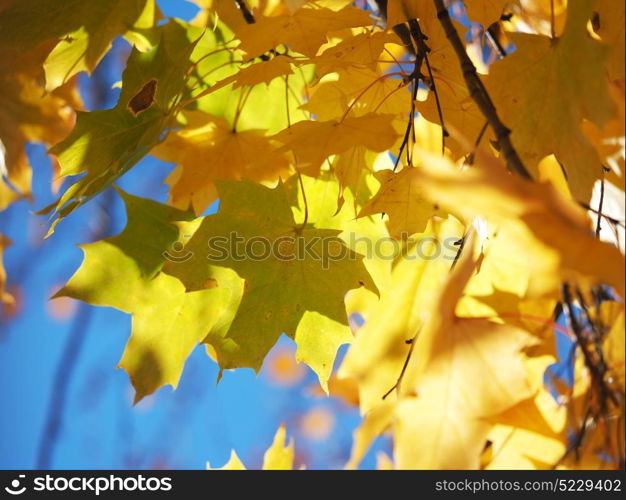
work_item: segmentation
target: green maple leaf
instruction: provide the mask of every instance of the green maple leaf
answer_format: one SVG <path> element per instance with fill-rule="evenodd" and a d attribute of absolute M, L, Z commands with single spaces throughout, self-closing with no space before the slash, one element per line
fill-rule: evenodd
<path fill-rule="evenodd" d="M 234 88 L 230 85 L 212 91 L 195 101 L 190 107 L 227 120 L 232 124 L 237 120 L 237 130 L 266 129 L 268 134 L 273 134 L 282 130 L 290 124 L 308 118 L 308 113 L 300 108 L 302 96 L 305 92 L 305 86 L 314 80 L 314 65 L 300 65 L 298 70 L 286 77 L 282 76 L 270 81 L 252 86 Z M 223 50 L 215 50 L 219 47 L 224 47 L 224 41 L 231 40 L 236 36 L 221 20 L 217 19 L 213 30 L 204 32 L 194 51 L 193 60 L 197 61 L 189 77 L 188 86 L 194 89 L 193 95 L 202 94 L 218 83 L 250 67 L 245 54 L 239 49 Z M 239 104 L 245 96 L 245 107 Z M 268 108 L 272 109 L 273 113 L 267 113 Z"/>
<path fill-rule="evenodd" d="M 76 126 L 68 137 L 49 151 L 58 156 L 62 176 L 85 174 L 79 180 L 72 184 L 56 203 L 41 211 L 44 213 L 54 207 L 54 214 L 58 216 L 50 230 L 50 234 L 57 222 L 97 194 L 132 167 L 158 143 L 163 133 L 173 122 L 177 104 L 185 88 L 185 74 L 191 63 L 190 58 L 196 42 L 189 38 L 192 31 L 181 23 L 173 21 L 159 28 L 161 37 L 158 45 L 144 54 L 135 48 L 130 55 L 127 66 L 123 74 L 122 89 L 117 105 L 111 109 L 88 112 L 78 112 Z"/>
<path fill-rule="evenodd" d="M 184 250 L 194 257 L 180 264 L 168 264 L 164 271 L 180 278 L 190 290 L 200 290 L 214 280 L 220 283 L 219 273 L 225 268 L 234 270 L 245 282 L 237 313 L 229 324 L 209 334 L 204 341 L 214 345 L 221 368 L 251 367 L 258 372 L 267 353 L 283 332 L 299 343 L 299 359 L 306 361 L 318 374 L 323 386 L 330 373 L 337 348 L 351 339 L 344 303 L 344 296 L 349 290 L 363 286 L 375 291 L 376 287 L 363 264 L 362 256 L 350 250 L 338 237 L 340 231 L 316 228 L 309 224 L 305 227 L 295 221 L 288 199 L 288 192 L 282 183 L 272 189 L 247 181 L 222 181 L 217 183 L 221 203 L 218 215 L 206 216 Z M 235 237 L 241 239 L 237 247 Z M 269 254 L 263 248 L 272 248 Z"/>
<path fill-rule="evenodd" d="M 60 86 L 74 75 L 82 71 L 91 72 L 109 49 L 114 38 L 121 35 L 136 43 L 143 42 L 139 31 L 152 27 L 161 16 L 154 0 L 16 0 L 0 13 L 0 46 L 7 46 L 19 50 L 28 50 L 47 40 L 59 40 L 48 56 L 44 65 L 46 74 L 46 90 L 50 91 Z"/>
<path fill-rule="evenodd" d="M 178 238 L 179 233 L 172 221 L 190 221 L 194 215 L 155 202 L 122 193 L 128 214 L 128 224 L 121 234 L 101 241 L 83 246 L 84 260 L 80 268 L 63 288 L 55 296 L 68 296 L 94 305 L 114 307 L 132 315 L 132 332 L 120 364 L 127 372 L 136 391 L 136 401 L 165 384 L 177 385 L 185 362 L 192 350 L 206 335 L 220 317 L 230 293 L 228 288 L 214 288 L 187 293 L 182 283 L 174 277 L 159 272 L 165 260 L 165 253 Z"/>

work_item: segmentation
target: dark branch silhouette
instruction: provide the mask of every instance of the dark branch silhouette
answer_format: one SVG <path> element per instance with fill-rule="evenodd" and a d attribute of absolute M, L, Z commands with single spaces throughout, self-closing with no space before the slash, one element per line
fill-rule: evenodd
<path fill-rule="evenodd" d="M 467 53 L 464 44 L 456 30 L 443 0 L 434 0 L 437 10 L 437 16 L 459 60 L 467 88 L 472 98 L 494 131 L 499 149 L 509 169 L 522 177 L 531 180 L 531 176 L 523 164 L 510 139 L 510 130 L 503 124 L 498 115 L 495 107 L 488 93 L 478 75 L 475 67 Z"/>

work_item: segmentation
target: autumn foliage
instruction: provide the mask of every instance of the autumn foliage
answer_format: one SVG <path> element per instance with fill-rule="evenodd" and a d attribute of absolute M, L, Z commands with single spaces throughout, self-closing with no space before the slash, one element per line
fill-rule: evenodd
<path fill-rule="evenodd" d="M 337 0 L 194 0 L 202 9 L 192 22 L 164 18 L 154 0 L 0 0 L 0 209 L 30 195 L 31 171 L 25 149 L 27 142 L 45 143 L 64 183 L 53 206 L 36 208 L 47 217 L 50 238 L 63 219 L 108 188 L 148 154 L 176 165 L 167 178 L 170 199 L 164 204 L 116 189 L 126 204 L 127 226 L 119 235 L 83 245 L 84 262 L 58 294 L 132 314 L 132 332 L 120 362 L 135 390 L 137 401 L 165 385 L 177 386 L 187 357 L 199 342 L 222 370 L 252 368 L 258 372 L 281 334 L 295 340 L 296 358 L 316 372 L 322 391 L 358 405 L 362 416 L 347 467 L 357 467 L 373 441 L 385 432 L 393 437 L 393 458 L 381 461 L 381 468 L 476 469 L 624 468 L 624 2 L 616 0 L 394 0 L 385 2 Z M 132 44 L 115 108 L 84 111 L 77 90 L 77 74 L 93 71 L 119 35 Z M 265 468 L 293 468 L 294 450 L 282 426 L 265 457 Z M 572 384 L 552 368 L 559 360 L 574 372 Z M 13 299 L 5 289 L 5 270 L 0 266 L 0 299 L 8 305 Z M 571 343 L 569 352 L 556 351 L 557 334 Z M 351 343 L 341 363 L 334 363 L 339 346 Z M 245 468 L 234 452 L 226 468 Z M 0 252 L 11 243 L 0 234 Z M 203 216 L 219 199 L 219 210 Z"/>

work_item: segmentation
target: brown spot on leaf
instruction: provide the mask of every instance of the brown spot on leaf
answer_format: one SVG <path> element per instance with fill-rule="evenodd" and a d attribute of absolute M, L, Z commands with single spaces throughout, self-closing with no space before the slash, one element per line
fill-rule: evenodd
<path fill-rule="evenodd" d="M 129 110 L 136 116 L 147 109 L 151 107 L 154 102 L 156 92 L 158 84 L 157 79 L 153 78 L 146 83 L 145 83 L 141 89 L 129 100 L 128 105 Z"/>

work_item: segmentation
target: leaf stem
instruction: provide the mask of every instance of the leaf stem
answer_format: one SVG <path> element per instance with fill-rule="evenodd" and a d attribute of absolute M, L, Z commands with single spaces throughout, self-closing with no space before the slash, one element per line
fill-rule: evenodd
<path fill-rule="evenodd" d="M 602 171 L 602 176 L 600 188 L 600 197 L 598 209 L 597 220 L 595 234 L 596 238 L 599 238 L 600 236 L 602 217 L 602 213 L 604 201 L 605 193 L 605 181 L 604 168 Z"/>
<path fill-rule="evenodd" d="M 236 132 L 238 122 L 242 111 L 246 104 L 247 100 L 251 93 L 253 87 L 248 87 L 247 89 L 243 90 L 240 96 L 235 115 L 233 119 L 232 130 L 234 132 Z"/>
<path fill-rule="evenodd" d="M 298 179 L 302 194 L 304 206 L 304 219 L 301 226 L 301 230 L 305 229 L 308 223 L 308 215 L 309 217 L 308 208 L 308 203 L 304 186 L 302 175 L 297 165 L 294 165 Z M 297 164 L 297 157 L 296 162 Z"/>
<path fill-rule="evenodd" d="M 348 107 L 339 121 L 339 123 L 343 122 L 352 109 L 355 105 L 363 96 L 363 95 L 377 83 L 380 81 L 390 77 L 397 76 L 405 76 L 405 74 L 401 72 L 392 72 L 394 73 L 389 73 L 382 75 L 374 80 L 369 84 L 362 90 Z"/>
<path fill-rule="evenodd" d="M 400 373 L 396 382 L 382 397 L 383 400 L 387 398 L 394 390 L 399 394 L 401 389 L 401 384 L 407 369 L 409 363 L 413 353 L 416 342 L 419 333 L 419 329 L 418 331 L 410 340 L 404 341 L 410 345 L 409 349 L 404 362 Z"/>

